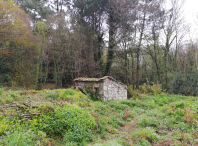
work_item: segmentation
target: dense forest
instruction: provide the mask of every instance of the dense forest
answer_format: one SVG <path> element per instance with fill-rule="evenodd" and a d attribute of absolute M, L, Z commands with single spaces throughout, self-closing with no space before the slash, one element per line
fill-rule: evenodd
<path fill-rule="evenodd" d="M 183 10 L 184 0 L 0 0 L 0 145 L 5 146 L 171 146 L 187 146 L 198 145 L 198 43 L 195 38 L 191 38 L 191 26 L 185 20 Z M 114 85 L 105 81 L 102 93 L 115 96 L 109 100 L 102 101 L 98 98 L 98 85 L 93 87 L 90 83 L 84 88 L 73 89 L 74 79 L 79 80 L 86 78 L 97 78 L 105 79 L 104 76 L 111 76 L 118 81 L 124 83 L 114 92 Z M 122 98 L 121 94 L 126 95 L 128 99 Z M 99 81 L 99 79 L 93 79 L 88 81 Z M 107 85 L 112 87 L 108 90 Z"/>
<path fill-rule="evenodd" d="M 161 84 L 163 89 L 168 92 L 178 93 L 192 95 L 196 95 L 196 87 L 198 83 L 196 76 L 196 72 L 198 63 L 197 56 L 197 42 L 190 40 L 186 41 L 186 34 L 187 36 L 191 27 L 185 23 L 182 11 L 183 1 L 171 0 L 17 0 L 13 1 L 9 0 L 0 0 L 0 86 L 20 86 L 26 88 L 34 88 L 39 89 L 43 84 L 53 83 L 58 87 L 65 86 L 67 87 L 73 84 L 73 79 L 80 77 L 92 77 L 99 78 L 105 76 L 111 76 L 127 85 L 133 89 L 139 89 L 141 85 L 145 83 L 152 84 Z"/>

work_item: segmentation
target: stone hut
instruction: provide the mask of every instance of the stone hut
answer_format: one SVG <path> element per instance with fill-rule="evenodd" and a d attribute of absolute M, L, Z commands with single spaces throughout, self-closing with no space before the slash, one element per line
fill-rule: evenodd
<path fill-rule="evenodd" d="M 113 78 L 109 76 L 106 76 L 102 78 L 80 78 L 74 79 L 75 85 L 75 87 L 79 87 L 80 88 L 85 89 L 88 85 L 91 86 L 92 90 L 94 93 L 96 98 L 100 98 L 102 101 L 109 100 L 123 100 L 127 99 L 127 86 L 117 81 Z"/>

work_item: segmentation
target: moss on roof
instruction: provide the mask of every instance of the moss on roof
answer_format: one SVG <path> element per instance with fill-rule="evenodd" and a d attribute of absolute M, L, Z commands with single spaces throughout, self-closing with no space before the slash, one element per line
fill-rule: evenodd
<path fill-rule="evenodd" d="M 112 77 L 110 76 L 105 76 L 101 78 L 78 78 L 74 79 L 74 81 L 78 81 L 91 82 L 98 82 L 107 78 L 109 78 L 114 81 L 126 87 L 127 88 L 123 83 L 119 82 Z"/>
<path fill-rule="evenodd" d="M 75 81 L 100 81 L 100 78 L 77 78 L 75 79 L 73 80 Z"/>

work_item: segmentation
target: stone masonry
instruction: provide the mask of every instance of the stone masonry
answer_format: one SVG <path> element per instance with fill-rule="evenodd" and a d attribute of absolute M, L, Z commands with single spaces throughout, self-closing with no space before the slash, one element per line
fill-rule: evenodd
<path fill-rule="evenodd" d="M 79 78 L 74 80 L 75 82 L 75 86 L 78 87 L 76 86 L 83 88 L 83 89 L 87 87 L 89 85 L 91 85 L 92 88 L 95 93 L 95 97 L 98 98 L 99 98 L 103 101 L 108 100 L 123 100 L 127 99 L 127 87 L 123 84 L 117 81 L 113 78 L 108 76 L 106 76 L 102 78 Z"/>

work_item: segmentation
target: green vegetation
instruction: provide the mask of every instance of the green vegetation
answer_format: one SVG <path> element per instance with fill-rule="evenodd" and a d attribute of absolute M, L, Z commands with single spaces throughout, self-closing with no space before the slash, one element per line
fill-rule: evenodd
<path fill-rule="evenodd" d="M 69 89 L 47 90 L 42 90 L 38 91 L 32 90 L 20 90 L 16 91 L 10 90 L 6 90 L 2 88 L 0 98 L 1 107 L 0 108 L 0 145 L 11 145 L 23 146 L 28 145 L 32 146 L 37 145 L 55 145 L 84 146 L 88 145 L 101 146 L 128 146 L 135 145 L 139 146 L 160 145 L 196 145 L 198 137 L 198 117 L 197 113 L 198 107 L 198 97 L 175 95 L 160 93 L 156 96 L 151 93 L 141 95 L 129 100 L 119 101 L 112 100 L 103 102 L 89 98 L 76 90 Z"/>

